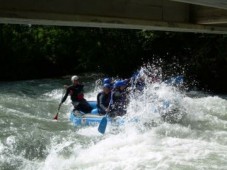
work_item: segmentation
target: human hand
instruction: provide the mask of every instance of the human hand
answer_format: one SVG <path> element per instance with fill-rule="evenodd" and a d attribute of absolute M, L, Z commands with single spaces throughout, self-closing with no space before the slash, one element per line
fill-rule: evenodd
<path fill-rule="evenodd" d="M 70 86 L 67 85 L 62 86 L 66 89 Z"/>

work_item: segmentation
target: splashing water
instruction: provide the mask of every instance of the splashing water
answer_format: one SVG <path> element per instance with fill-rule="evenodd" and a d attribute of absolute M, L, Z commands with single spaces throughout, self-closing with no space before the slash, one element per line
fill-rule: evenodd
<path fill-rule="evenodd" d="M 142 67 L 139 72 L 139 76 L 137 76 L 138 81 L 144 81 L 144 88 L 141 90 L 135 90 L 131 93 L 130 98 L 130 102 L 128 108 L 128 112 L 130 117 L 139 117 L 139 120 L 144 123 L 150 123 L 156 121 L 164 120 L 168 122 L 179 122 L 183 117 L 186 113 L 184 111 L 184 107 L 181 101 L 185 96 L 177 87 L 171 86 L 162 81 L 162 72 L 160 68 L 157 69 L 153 66 L 148 65 L 147 67 Z M 132 89 L 136 89 L 136 87 L 132 87 Z M 183 84 L 177 84 L 178 86 Z M 137 82 L 137 80 L 134 81 Z"/>
<path fill-rule="evenodd" d="M 217 96 L 203 95 L 199 92 L 194 92 L 194 97 L 182 92 L 175 87 L 159 82 L 153 84 L 149 83 L 149 78 L 145 76 L 146 84 L 143 93 L 138 92 L 130 96 L 130 102 L 128 106 L 126 119 L 137 117 L 140 122 L 131 122 L 119 127 L 114 127 L 108 126 L 107 133 L 103 136 L 99 134 L 96 127 L 90 127 L 74 128 L 68 119 L 69 113 L 71 109 L 70 101 L 64 105 L 60 113 L 58 122 L 52 120 L 57 108 L 58 103 L 61 97 L 62 90 L 60 88 L 65 80 L 56 80 L 49 84 L 49 80 L 19 82 L 8 84 L 1 84 L 0 89 L 1 93 L 0 100 L 0 124 L 1 128 L 0 143 L 0 169 L 22 169 L 29 170 L 33 169 L 46 170 L 97 169 L 111 170 L 112 169 L 158 169 L 162 170 L 169 169 L 227 169 L 227 103 L 226 96 L 219 97 Z M 90 99 L 94 100 L 99 89 L 93 86 L 85 96 Z M 162 115 L 166 113 L 173 113 L 172 121 L 163 121 Z M 162 104 L 168 102 L 170 106 L 167 108 Z M 114 128 L 118 131 L 113 132 Z"/>

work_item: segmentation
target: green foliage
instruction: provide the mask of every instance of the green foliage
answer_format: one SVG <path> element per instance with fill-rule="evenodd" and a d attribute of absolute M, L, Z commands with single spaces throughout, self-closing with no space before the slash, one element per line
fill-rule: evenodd
<path fill-rule="evenodd" d="M 135 70 L 144 63 L 149 62 L 153 63 L 161 59 L 160 63 L 166 76 L 173 74 L 182 73 L 182 66 L 184 69 L 184 73 L 189 81 L 196 80 L 200 81 L 201 87 L 205 87 L 218 91 L 227 92 L 225 73 L 227 73 L 227 37 L 223 35 L 198 34 L 188 33 L 158 32 L 135 30 L 126 30 L 91 28 L 60 27 L 50 26 L 9 25 L 8 25 L 0 25 L 0 72 L 1 70 L 0 80 L 10 80 L 29 79 L 60 76 L 62 75 L 79 73 L 84 72 L 101 72 L 110 75 L 129 76 Z"/>

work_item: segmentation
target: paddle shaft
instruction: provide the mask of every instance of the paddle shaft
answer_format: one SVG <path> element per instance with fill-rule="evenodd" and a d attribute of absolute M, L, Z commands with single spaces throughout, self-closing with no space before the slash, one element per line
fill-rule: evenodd
<path fill-rule="evenodd" d="M 62 103 L 60 103 L 58 108 L 57 113 L 54 118 L 56 120 L 58 120 L 58 116 L 61 106 Z M 65 91 L 63 89 L 62 97 L 61 98 L 61 102 L 64 95 Z"/>
<path fill-rule="evenodd" d="M 106 114 L 102 119 L 98 127 L 98 131 L 103 134 L 104 134 L 107 126 L 107 118 L 109 114 L 110 111 L 109 110 L 112 103 L 113 102 L 112 97 L 113 97 L 113 93 L 111 91 L 111 99 L 108 106 L 108 112 L 106 112 Z"/>

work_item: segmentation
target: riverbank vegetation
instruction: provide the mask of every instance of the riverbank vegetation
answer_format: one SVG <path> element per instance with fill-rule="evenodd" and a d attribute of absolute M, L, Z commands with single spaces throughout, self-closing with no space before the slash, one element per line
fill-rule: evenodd
<path fill-rule="evenodd" d="M 39 78 L 56 77 L 65 75 L 82 73 L 87 72 L 101 72 L 107 75 L 129 76 L 141 65 L 148 62 L 152 63 L 156 62 L 158 66 L 162 67 L 164 72 L 167 77 L 173 74 L 184 74 L 189 84 L 195 80 L 199 83 L 199 87 L 208 89 L 215 92 L 227 93 L 227 81 L 226 77 L 227 69 L 227 36 L 223 35 L 202 34 L 190 33 L 160 32 L 137 30 L 127 30 L 92 28 L 63 27 L 47 26 L 11 25 L 4 24 L 0 26 L 0 80 L 4 81 L 13 80 L 35 79 Z"/>

